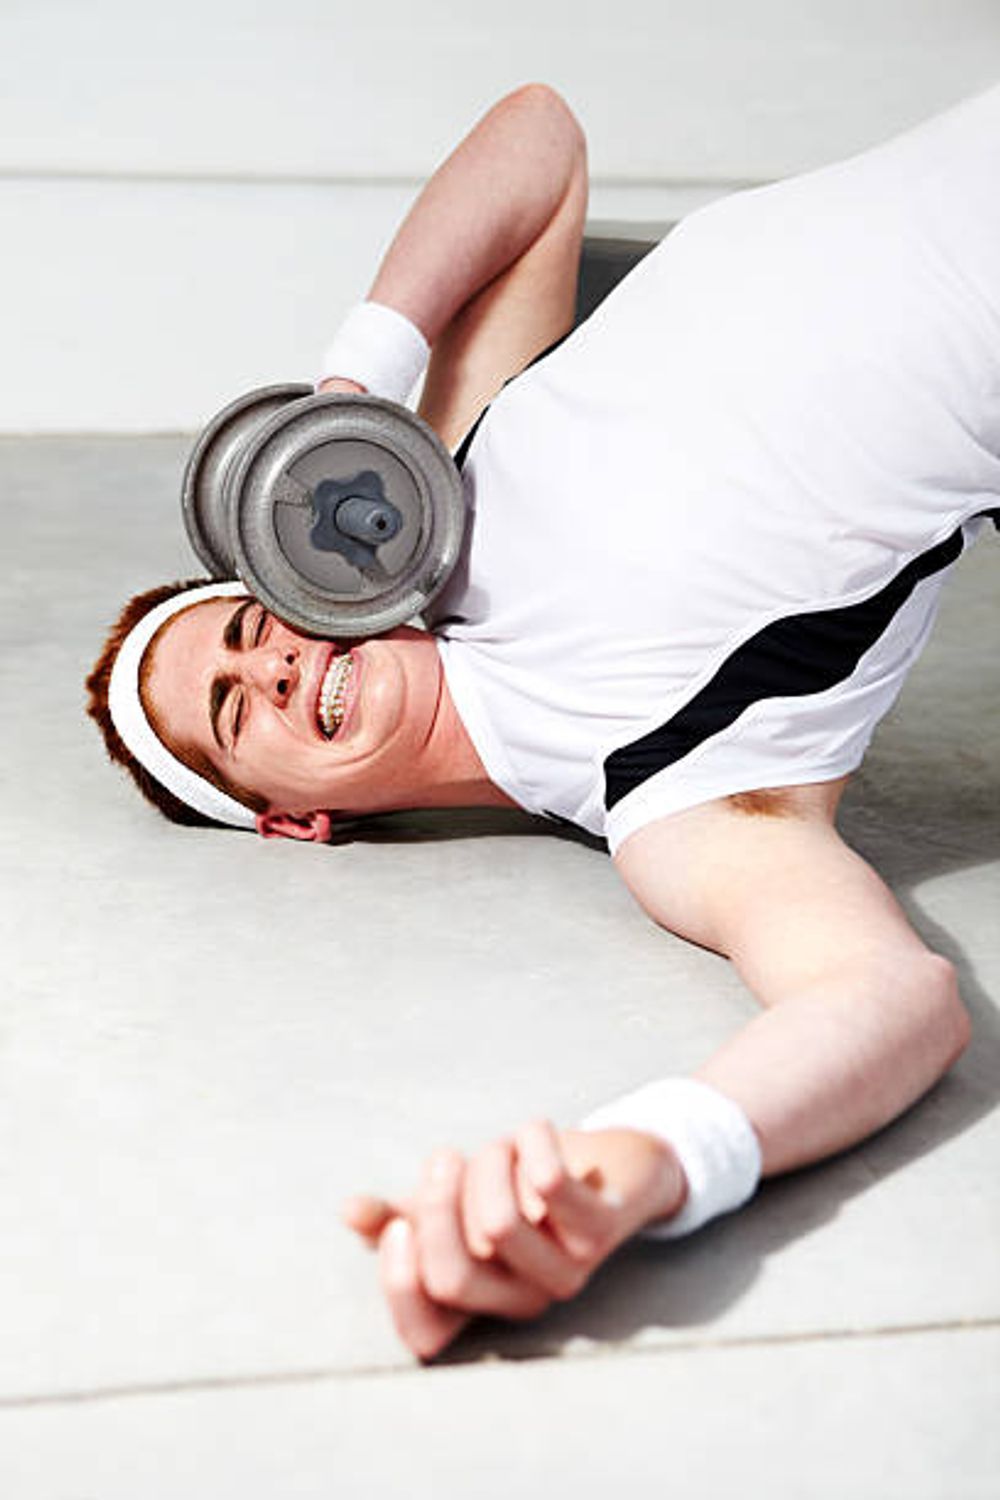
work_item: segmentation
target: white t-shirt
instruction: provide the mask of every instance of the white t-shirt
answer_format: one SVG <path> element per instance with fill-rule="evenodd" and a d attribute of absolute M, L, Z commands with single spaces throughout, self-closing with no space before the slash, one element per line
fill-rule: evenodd
<path fill-rule="evenodd" d="M 453 699 L 491 779 L 527 810 L 560 816 L 607 838 L 613 850 L 647 822 L 706 800 L 752 789 L 827 780 L 854 769 L 929 634 L 946 569 L 1000 503 L 1000 89 L 995 89 L 873 151 L 792 180 L 730 197 L 690 216 L 621 283 L 585 324 L 501 391 L 478 426 L 463 467 L 471 519 L 459 568 L 430 612 Z"/>

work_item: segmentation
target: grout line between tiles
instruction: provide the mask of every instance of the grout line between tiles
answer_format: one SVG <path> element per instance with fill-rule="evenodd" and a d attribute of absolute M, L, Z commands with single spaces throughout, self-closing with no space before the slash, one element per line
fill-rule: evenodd
<path fill-rule="evenodd" d="M 548 1361 L 559 1359 L 594 1362 L 604 1359 L 637 1356 L 669 1356 L 681 1353 L 711 1353 L 725 1351 L 906 1337 L 939 1333 L 981 1331 L 1000 1328 L 1000 1317 L 942 1321 L 914 1324 L 816 1330 L 789 1334 L 736 1336 L 729 1338 L 685 1338 L 652 1347 L 639 1344 L 587 1344 L 586 1349 L 567 1353 L 564 1345 L 518 1353 L 476 1355 L 470 1358 L 448 1357 L 427 1366 L 408 1361 L 397 1364 L 360 1365 L 348 1368 L 321 1368 L 233 1376 L 201 1377 L 21 1396 L 0 1396 L 0 1412 L 45 1407 L 87 1404 L 133 1398 L 181 1395 L 327 1383 L 384 1376 L 410 1376 L 479 1365 L 494 1368 L 498 1365 Z"/>

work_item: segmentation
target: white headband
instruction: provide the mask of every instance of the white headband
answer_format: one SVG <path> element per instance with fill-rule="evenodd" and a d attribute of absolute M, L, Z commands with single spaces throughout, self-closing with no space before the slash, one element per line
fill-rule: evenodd
<path fill-rule="evenodd" d="M 141 662 L 147 646 L 161 626 L 179 612 L 205 600 L 246 595 L 248 591 L 241 582 L 209 584 L 172 596 L 143 617 L 125 639 L 116 658 L 109 683 L 108 706 L 115 728 L 130 752 L 151 775 L 188 806 L 214 821 L 245 829 L 256 829 L 256 817 L 252 810 L 221 791 L 174 756 L 161 741 L 150 724 L 140 699 L 139 686 Z"/>

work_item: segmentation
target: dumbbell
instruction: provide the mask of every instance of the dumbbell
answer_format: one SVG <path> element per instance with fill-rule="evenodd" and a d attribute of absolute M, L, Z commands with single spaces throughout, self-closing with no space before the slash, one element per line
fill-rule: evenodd
<path fill-rule="evenodd" d="M 182 508 L 187 534 L 201 562 L 215 578 L 239 578 L 274 614 L 303 633 L 324 636 L 364 636 L 382 633 L 419 614 L 444 585 L 458 558 L 466 516 L 461 477 L 451 455 L 430 427 L 404 406 L 372 396 L 314 393 L 309 385 L 283 384 L 253 390 L 225 407 L 202 431 L 189 458 L 183 479 Z"/>

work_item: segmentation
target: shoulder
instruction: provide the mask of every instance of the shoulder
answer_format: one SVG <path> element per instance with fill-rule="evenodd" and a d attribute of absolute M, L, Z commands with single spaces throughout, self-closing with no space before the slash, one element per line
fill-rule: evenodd
<path fill-rule="evenodd" d="M 835 814 L 849 777 L 843 776 L 830 781 L 749 791 L 707 802 L 694 808 L 652 821 L 628 837 L 615 856 L 615 865 L 632 894 L 654 920 L 681 936 L 718 952 L 730 953 L 737 932 L 763 905 L 783 900 L 793 883 L 811 880 L 812 872 L 846 855 L 854 859 L 836 832 Z"/>

